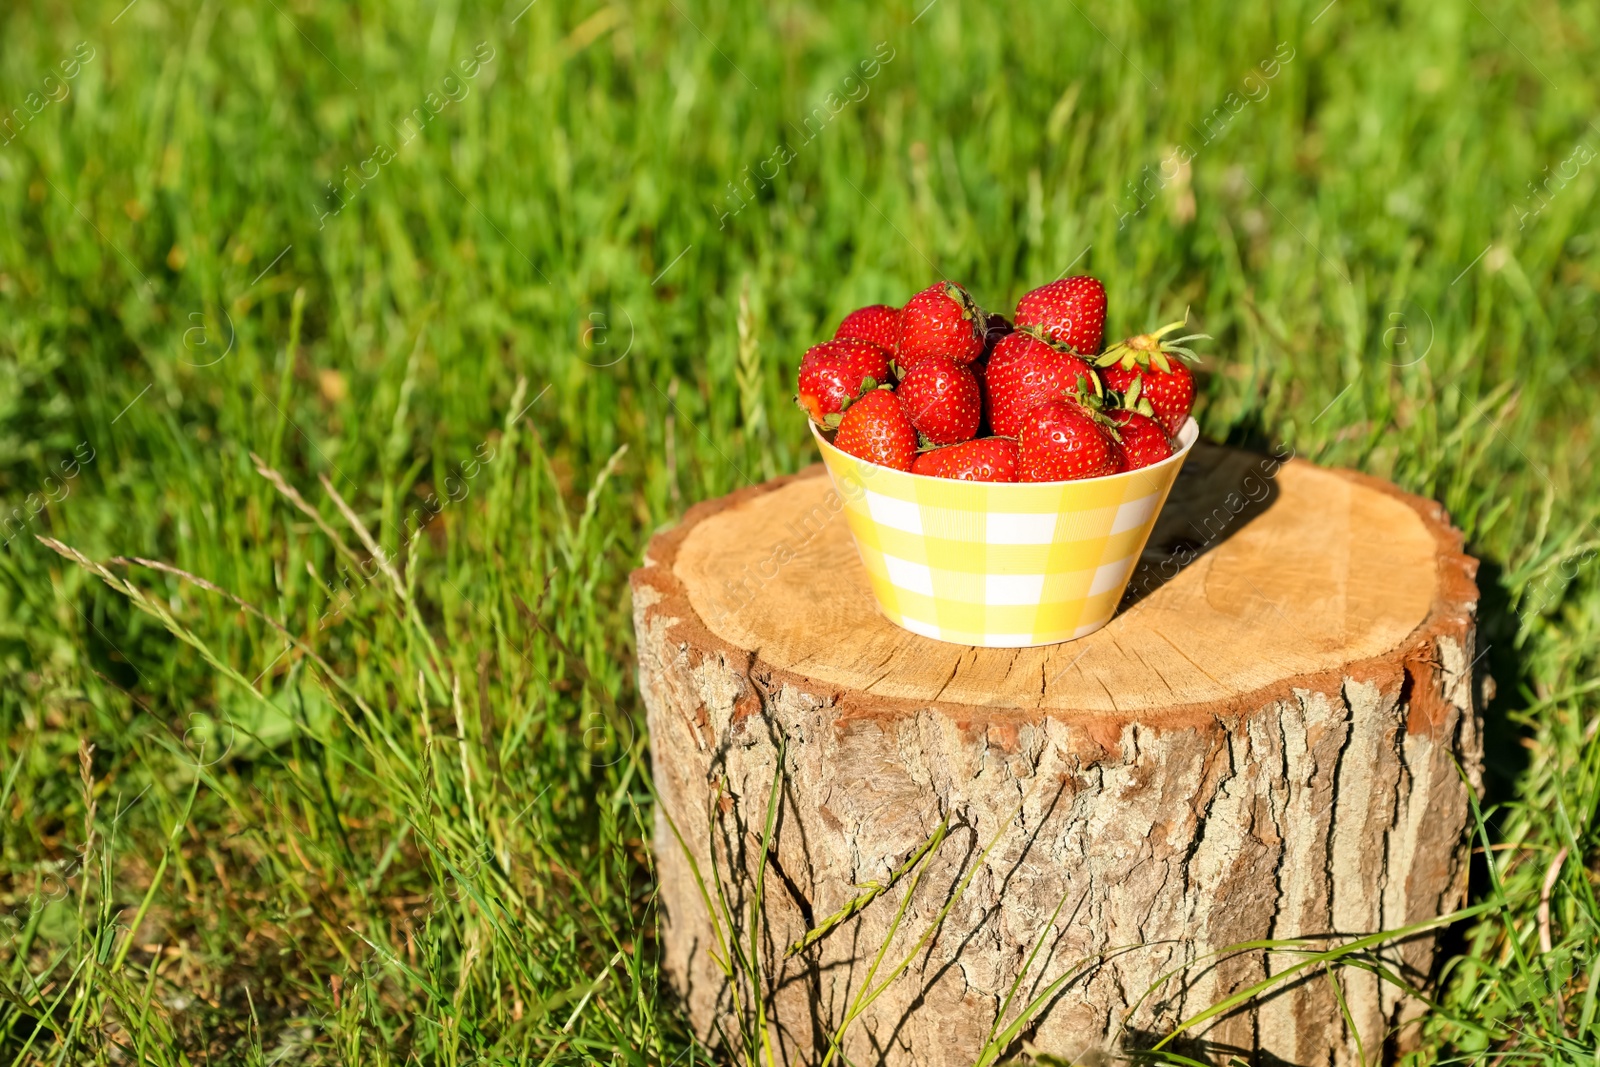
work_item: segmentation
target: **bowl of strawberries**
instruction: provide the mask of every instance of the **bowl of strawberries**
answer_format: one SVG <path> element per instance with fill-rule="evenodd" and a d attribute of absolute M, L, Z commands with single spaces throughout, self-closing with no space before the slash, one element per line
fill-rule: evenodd
<path fill-rule="evenodd" d="M 961 285 L 943 281 L 913 296 L 902 308 L 875 304 L 847 315 L 832 338 L 807 350 L 798 370 L 797 401 L 808 417 L 881 611 L 892 622 L 924 637 L 973 646 L 1021 648 L 1083 638 L 1110 620 L 1184 460 L 1199 434 L 1191 412 L 1195 394 L 1191 344 L 1205 335 L 1183 333 L 1187 318 L 1103 347 L 1106 293 L 1098 279 L 1081 275 L 1052 282 L 1023 295 L 1012 318 L 985 312 Z"/>

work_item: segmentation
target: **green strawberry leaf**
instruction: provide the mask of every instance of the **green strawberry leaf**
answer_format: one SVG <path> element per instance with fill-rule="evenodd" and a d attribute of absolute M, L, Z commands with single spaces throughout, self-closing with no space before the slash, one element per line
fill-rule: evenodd
<path fill-rule="evenodd" d="M 1086 359 L 1092 358 L 1081 353 L 1071 344 L 1053 337 L 1044 331 L 1041 327 L 1031 324 L 1027 324 L 1015 328 L 1014 332 L 1022 333 L 1046 345 L 1058 353 L 1075 356 Z"/>
<path fill-rule="evenodd" d="M 1109 428 L 1113 425 L 1110 420 L 1104 413 L 1108 406 L 1108 402 L 1104 395 L 1097 390 L 1093 392 L 1080 377 L 1075 383 L 1075 392 L 1067 398 L 1074 400 L 1083 411 L 1093 420 L 1104 428 Z"/>
<path fill-rule="evenodd" d="M 944 294 L 960 306 L 963 318 L 972 321 L 975 335 L 982 338 L 986 335 L 988 315 L 968 292 L 958 284 L 946 281 L 944 285 Z"/>
<path fill-rule="evenodd" d="M 1135 406 L 1140 398 L 1143 385 L 1142 375 L 1136 376 L 1125 393 L 1123 399 L 1124 407 L 1131 409 Z"/>

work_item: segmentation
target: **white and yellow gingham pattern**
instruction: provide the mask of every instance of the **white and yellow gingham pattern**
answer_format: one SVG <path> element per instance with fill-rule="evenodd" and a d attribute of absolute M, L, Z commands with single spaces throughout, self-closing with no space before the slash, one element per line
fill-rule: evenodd
<path fill-rule="evenodd" d="M 889 620 L 912 632 L 947 642 L 988 647 L 1025 647 L 1068 641 L 1091 633 L 1110 620 L 1180 467 L 1199 433 L 1192 419 L 1179 434 L 1180 451 L 1170 459 L 1151 467 L 1095 479 L 1055 483 L 979 483 L 919 476 L 878 466 L 840 451 L 817 434 L 827 469 L 845 505 L 847 519 L 880 609 Z"/>

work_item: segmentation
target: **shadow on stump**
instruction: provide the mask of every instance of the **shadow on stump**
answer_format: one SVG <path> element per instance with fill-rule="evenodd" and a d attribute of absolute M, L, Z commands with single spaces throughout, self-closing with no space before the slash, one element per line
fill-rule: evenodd
<path fill-rule="evenodd" d="M 1274 505 L 1280 493 L 1275 478 L 1287 451 L 1247 450 L 1217 447 L 1201 441 L 1195 445 L 1171 491 L 1131 577 L 1118 610 L 1122 611 L 1153 593 L 1200 557 L 1231 537 Z"/>

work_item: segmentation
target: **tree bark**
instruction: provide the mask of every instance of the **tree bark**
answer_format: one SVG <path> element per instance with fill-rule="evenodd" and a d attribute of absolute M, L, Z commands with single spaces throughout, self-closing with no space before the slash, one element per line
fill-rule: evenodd
<path fill-rule="evenodd" d="M 1358 936 L 1426 922 L 1459 907 L 1465 892 L 1469 790 L 1478 787 L 1482 745 L 1472 700 L 1476 568 L 1441 508 L 1367 476 L 1199 445 L 1173 492 L 1118 617 L 1087 639 L 1042 649 L 967 649 L 904 633 L 876 615 L 836 497 L 819 467 L 695 507 L 677 528 L 656 537 L 633 580 L 635 623 L 659 799 L 656 844 L 666 966 L 701 1035 L 737 1044 L 759 994 L 779 1063 L 817 1063 L 866 989 L 882 989 L 845 1030 L 841 1051 L 852 1064 L 972 1064 L 1035 997 L 1058 983 L 1001 1053 L 1032 1047 L 1073 1062 L 1105 1062 L 1155 1042 L 1203 1010 Z M 1364 968 L 1320 965 L 1289 975 L 1246 1003 L 1185 1029 L 1166 1047 L 1202 1061 L 1341 1065 L 1377 1061 L 1403 1034 L 1417 1004 Z M 1378 945 L 1363 956 L 1421 987 L 1433 968 L 1437 928 Z M 943 825 L 948 833 L 919 866 L 813 945 L 789 957 L 785 948 L 913 857 Z M 720 966 L 730 932 L 751 955 L 751 902 L 761 877 L 757 989 Z M 764 865 L 761 845 L 775 779 L 780 800 Z M 1297 939 L 1306 951 L 1236 947 L 1253 941 Z"/>

